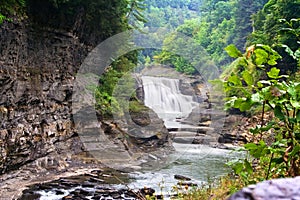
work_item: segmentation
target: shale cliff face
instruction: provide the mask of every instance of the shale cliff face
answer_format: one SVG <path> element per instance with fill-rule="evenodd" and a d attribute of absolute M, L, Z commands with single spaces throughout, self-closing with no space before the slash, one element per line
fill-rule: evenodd
<path fill-rule="evenodd" d="M 80 43 L 78 39 L 68 32 L 42 28 L 38 29 L 25 23 L 6 23 L 0 26 L 0 115 L 1 119 L 0 134 L 0 174 L 8 170 L 17 167 L 53 151 L 56 149 L 56 143 L 66 140 L 74 135 L 74 128 L 71 118 L 71 106 L 72 84 L 77 70 L 88 51 L 88 47 Z"/>
<path fill-rule="evenodd" d="M 59 160 L 58 163 L 65 162 L 71 156 L 65 154 L 75 154 L 84 151 L 84 146 L 80 143 L 72 117 L 72 95 L 73 85 L 78 69 L 90 50 L 94 47 L 81 42 L 83 38 L 78 38 L 70 31 L 38 26 L 23 22 L 5 23 L 0 26 L 0 128 L 0 174 L 4 173 L 10 170 L 16 169 L 22 165 L 54 152 Z M 168 141 L 167 132 L 165 130 L 164 141 L 158 139 L 153 142 L 162 144 Z M 104 133 L 110 134 L 107 128 Z M 127 147 L 123 146 L 124 152 Z M 153 139 L 145 138 L 148 141 Z"/>

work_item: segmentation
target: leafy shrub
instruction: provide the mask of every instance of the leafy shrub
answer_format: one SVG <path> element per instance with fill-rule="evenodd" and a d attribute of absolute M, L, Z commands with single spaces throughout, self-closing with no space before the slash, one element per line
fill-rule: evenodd
<path fill-rule="evenodd" d="M 238 58 L 239 70 L 235 73 L 231 73 L 223 83 L 226 92 L 231 93 L 227 100 L 226 107 L 229 108 L 234 107 L 242 111 L 246 111 L 256 106 L 262 105 L 260 124 L 250 130 L 256 139 L 251 143 L 244 145 L 249 154 L 248 158 L 231 163 L 231 165 L 236 174 L 240 175 L 247 184 L 261 181 L 256 174 L 254 177 L 253 163 L 257 162 L 257 167 L 263 170 L 262 179 L 272 177 L 295 176 L 300 175 L 300 161 L 299 157 L 300 147 L 300 82 L 289 80 L 289 76 L 280 74 L 280 70 L 275 67 L 279 58 L 281 58 L 279 54 L 270 47 L 266 45 L 258 45 L 252 46 L 244 55 L 235 48 L 232 44 L 225 49 L 231 57 Z M 266 109 L 270 110 L 275 117 L 270 121 L 265 123 L 264 117 Z M 263 139 L 266 134 L 273 135 L 273 140 L 270 145 Z M 261 73 L 259 77 L 257 73 Z"/>

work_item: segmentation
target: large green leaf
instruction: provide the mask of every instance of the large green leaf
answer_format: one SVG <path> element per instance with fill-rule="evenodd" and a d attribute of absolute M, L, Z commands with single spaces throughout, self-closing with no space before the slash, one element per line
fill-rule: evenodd
<path fill-rule="evenodd" d="M 285 116 L 282 111 L 282 108 L 278 105 L 276 105 L 274 109 L 274 111 L 275 117 L 276 117 L 281 120 L 283 120 L 281 121 L 285 120 Z"/>
<path fill-rule="evenodd" d="M 234 58 L 242 57 L 242 53 L 237 49 L 235 45 L 232 44 L 228 45 L 225 49 L 225 50 L 228 54 L 230 56 Z"/>
<path fill-rule="evenodd" d="M 261 65 L 267 62 L 268 54 L 265 50 L 261 49 L 257 49 L 253 52 L 255 52 L 256 57 L 255 61 L 257 65 Z"/>
<path fill-rule="evenodd" d="M 228 78 L 228 82 L 230 82 L 234 84 L 236 86 L 242 86 L 242 83 L 240 79 L 237 75 L 233 74 L 230 74 L 232 75 Z"/>
<path fill-rule="evenodd" d="M 257 145 L 254 143 L 248 143 L 244 145 L 245 149 L 249 151 L 257 148 Z"/>
<path fill-rule="evenodd" d="M 247 70 L 246 70 L 242 72 L 242 76 L 244 80 L 247 84 L 249 86 L 253 85 L 253 78 L 251 73 Z"/>
<path fill-rule="evenodd" d="M 252 172 L 253 174 L 253 169 L 251 165 L 247 159 L 244 160 L 245 169 L 247 172 L 251 174 Z"/>
<path fill-rule="evenodd" d="M 266 152 L 266 147 L 267 147 L 264 141 L 261 141 L 257 144 L 253 143 L 249 143 L 244 145 L 245 149 L 249 151 L 250 155 L 251 155 L 256 158 L 259 158 L 265 154 L 269 152 Z"/>
<path fill-rule="evenodd" d="M 242 112 L 250 110 L 250 109 L 252 105 L 251 101 L 249 100 L 242 102 L 239 107 L 240 111 L 242 111 Z"/>
<path fill-rule="evenodd" d="M 235 98 L 234 103 L 233 104 L 234 108 L 240 108 L 240 105 L 244 102 L 245 102 L 246 99 L 244 98 Z"/>
<path fill-rule="evenodd" d="M 268 73 L 267 71 L 267 74 L 269 78 L 274 78 L 275 79 L 279 78 L 279 75 L 280 69 L 277 69 L 276 67 L 274 67 L 272 68 L 271 69 Z"/>

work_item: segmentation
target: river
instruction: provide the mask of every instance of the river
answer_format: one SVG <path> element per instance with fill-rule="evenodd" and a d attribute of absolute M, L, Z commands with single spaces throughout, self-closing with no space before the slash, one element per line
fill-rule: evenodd
<path fill-rule="evenodd" d="M 180 175 L 193 179 L 188 183 L 193 183 L 199 186 L 202 184 L 207 183 L 221 176 L 226 174 L 230 171 L 228 167 L 225 163 L 231 160 L 238 158 L 240 155 L 239 153 L 228 150 L 220 149 L 213 148 L 205 145 L 183 144 L 173 143 L 176 150 L 174 154 L 170 155 L 175 161 L 157 171 L 152 171 L 136 172 L 131 174 L 132 177 L 134 177 L 134 181 L 128 185 L 132 188 L 140 188 L 145 186 L 153 188 L 157 191 L 166 194 L 172 192 L 173 186 L 181 182 L 174 178 L 174 175 Z"/>

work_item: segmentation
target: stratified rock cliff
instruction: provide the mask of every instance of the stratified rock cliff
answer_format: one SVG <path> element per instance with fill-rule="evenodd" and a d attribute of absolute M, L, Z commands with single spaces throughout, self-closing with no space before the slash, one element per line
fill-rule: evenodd
<path fill-rule="evenodd" d="M 57 17 L 54 21 L 51 12 L 43 7 L 43 3 L 38 3 L 28 9 L 28 19 L 21 21 L 6 22 L 0 25 L 0 174 L 16 169 L 41 157 L 54 153 L 58 164 L 63 166 L 72 155 L 85 151 L 84 145 L 80 142 L 72 116 L 72 98 L 73 84 L 78 70 L 84 59 L 93 48 L 107 37 L 106 33 L 101 34 L 98 29 L 87 29 L 88 25 L 83 19 L 84 11 L 79 8 L 74 18 L 61 20 Z M 155 142 L 168 143 L 168 138 L 164 135 L 165 141 L 158 140 Z M 120 143 L 121 148 L 126 152 L 126 145 Z M 49 23 L 47 23 L 46 17 L 49 17 Z M 105 134 L 110 134 L 107 128 Z M 30 0 L 28 5 L 33 4 Z"/>
<path fill-rule="evenodd" d="M 71 118 L 71 106 L 72 84 L 77 70 L 88 51 L 87 46 L 81 44 L 77 38 L 71 33 L 66 31 L 52 30 L 45 27 L 35 28 L 26 22 L 19 23 L 6 23 L 0 26 L 0 102 L 1 114 L 0 139 L 1 154 L 0 155 L 0 173 L 16 168 L 21 165 L 34 160 L 55 150 L 57 142 L 66 140 L 74 135 L 74 127 Z"/>

